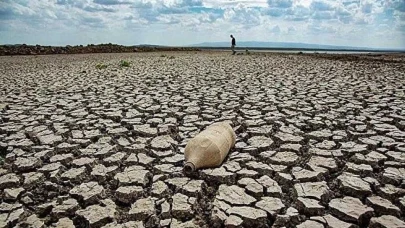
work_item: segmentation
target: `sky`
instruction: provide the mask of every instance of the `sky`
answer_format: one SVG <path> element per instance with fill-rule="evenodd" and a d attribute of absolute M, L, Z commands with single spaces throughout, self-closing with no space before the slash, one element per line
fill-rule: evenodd
<path fill-rule="evenodd" d="M 233 34 L 237 41 L 299 42 L 304 43 L 383 48 L 398 48 L 405 49 L 405 0 L 0 0 L 0 44 L 14 44 L 19 43 L 47 45 L 81 45 L 107 43 L 113 43 L 125 45 L 152 44 L 181 46 L 205 42 L 230 41 L 229 35 Z"/>

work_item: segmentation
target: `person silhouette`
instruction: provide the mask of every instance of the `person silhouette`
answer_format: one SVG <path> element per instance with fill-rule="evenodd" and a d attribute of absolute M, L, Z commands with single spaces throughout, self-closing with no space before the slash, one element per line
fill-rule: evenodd
<path fill-rule="evenodd" d="M 235 39 L 233 35 L 230 35 L 231 39 L 232 37 L 231 45 L 231 49 L 233 53 L 231 54 L 234 55 L 235 55 L 236 51 L 235 50 L 236 43 Z"/>

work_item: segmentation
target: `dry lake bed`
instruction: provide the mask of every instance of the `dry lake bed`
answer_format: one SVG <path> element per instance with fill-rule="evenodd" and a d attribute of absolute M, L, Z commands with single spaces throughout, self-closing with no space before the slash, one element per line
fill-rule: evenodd
<path fill-rule="evenodd" d="M 257 54 L 233 56 L 228 52 L 190 52 L 186 53 L 151 53 L 64 55 L 0 57 L 0 151 L 1 155 L 0 176 L 0 227 L 263 227 L 391 227 L 405 227 L 405 57 L 400 55 L 355 56 L 311 54 Z M 221 167 L 200 170 L 193 175 L 184 176 L 182 169 L 186 142 L 211 123 L 224 120 L 231 121 L 238 140 Z M 122 59 L 128 62 L 128 67 L 119 66 Z"/>

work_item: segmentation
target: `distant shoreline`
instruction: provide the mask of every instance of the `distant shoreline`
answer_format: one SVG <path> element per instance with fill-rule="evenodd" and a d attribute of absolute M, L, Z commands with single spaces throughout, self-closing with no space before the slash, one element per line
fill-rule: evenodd
<path fill-rule="evenodd" d="M 370 53 L 405 53 L 405 49 L 404 51 L 398 50 L 375 50 L 363 49 L 365 50 L 359 49 L 325 49 L 303 48 L 286 48 L 260 47 L 235 47 L 236 51 L 246 51 L 246 50 L 250 51 L 271 52 L 290 52 L 294 53 L 298 52 L 317 53 L 315 52 L 322 53 L 326 52 L 339 53 L 345 53 L 352 54 L 350 53 L 358 54 L 365 53 L 363 54 Z M 230 48 L 224 47 L 200 47 L 196 46 L 194 47 L 203 50 L 224 51 L 230 50 Z"/>

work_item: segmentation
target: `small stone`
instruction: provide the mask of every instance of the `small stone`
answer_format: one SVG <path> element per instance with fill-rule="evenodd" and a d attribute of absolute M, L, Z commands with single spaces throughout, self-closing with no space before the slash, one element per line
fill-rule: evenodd
<path fill-rule="evenodd" d="M 311 220 L 306 220 L 306 221 L 296 226 L 298 228 L 324 228 L 324 225 L 318 222 Z"/>
<path fill-rule="evenodd" d="M 156 213 L 155 208 L 155 203 L 153 199 L 149 197 L 148 198 L 144 198 L 137 200 L 134 204 L 133 203 L 129 212 L 129 217 L 130 215 L 132 219 L 139 220 L 143 220 Z"/>
<path fill-rule="evenodd" d="M 172 220 L 173 219 L 163 219 L 161 220 L 160 221 L 160 225 L 159 223 L 160 227 L 170 227 Z M 111 228 L 113 228 L 112 226 Z"/>
<path fill-rule="evenodd" d="M 262 197 L 260 201 L 255 204 L 255 206 L 266 211 L 273 216 L 277 215 L 279 212 L 285 208 L 285 206 L 279 198 L 269 197 Z"/>
<path fill-rule="evenodd" d="M 398 185 L 403 181 L 405 180 L 405 168 L 400 168 L 386 167 L 384 171 L 382 180 L 383 180 L 384 183 L 395 184 L 393 185 Z"/>
<path fill-rule="evenodd" d="M 169 192 L 167 185 L 162 181 L 158 181 L 152 184 L 152 192 L 151 190 L 152 195 L 158 197 L 162 197 L 168 194 Z"/>
<path fill-rule="evenodd" d="M 141 153 L 136 156 L 138 156 L 138 160 L 140 164 L 147 165 L 151 163 L 156 159 L 151 157 L 150 157 L 145 154 Z"/>
<path fill-rule="evenodd" d="M 242 227 L 243 220 L 240 217 L 233 215 L 229 216 L 225 221 L 225 227 Z"/>
<path fill-rule="evenodd" d="M 182 170 L 182 167 L 177 167 L 172 164 L 162 164 L 160 165 L 155 165 L 153 166 L 154 170 L 157 174 L 172 174 L 170 175 L 176 174 L 180 174 Z"/>
<path fill-rule="evenodd" d="M 289 207 L 287 210 L 285 215 L 278 214 L 276 215 L 276 219 L 273 225 L 273 226 L 278 227 L 284 227 L 289 224 L 298 224 L 301 220 L 298 210 L 292 207 Z"/>
<path fill-rule="evenodd" d="M 279 152 L 272 157 L 269 158 L 269 159 L 272 163 L 277 164 L 285 165 L 289 166 L 293 165 L 297 162 L 299 158 L 297 154 L 293 152 Z"/>
<path fill-rule="evenodd" d="M 338 168 L 334 158 L 328 158 L 317 156 L 312 156 L 308 163 L 309 167 L 314 171 L 318 171 L 321 172 L 325 169 L 329 170 L 330 171 L 334 171 Z"/>
<path fill-rule="evenodd" d="M 270 166 L 266 164 L 259 162 L 253 161 L 251 161 L 247 163 L 246 164 L 247 167 L 256 171 L 260 174 L 263 175 L 272 175 L 274 172 L 273 168 Z M 228 171 L 232 172 L 236 172 L 240 170 L 241 170 L 241 168 L 239 164 L 237 163 L 236 167 L 238 168 L 234 169 L 230 169 L 227 167 L 226 167 Z"/>
<path fill-rule="evenodd" d="M 172 213 L 175 218 L 184 219 L 191 218 L 193 214 L 192 208 L 190 204 L 188 202 L 188 198 L 187 196 L 180 193 L 176 193 L 172 198 L 173 199 L 172 206 Z"/>
<path fill-rule="evenodd" d="M 33 157 L 23 158 L 25 157 L 18 157 L 14 163 L 13 165 L 14 169 L 18 170 L 19 171 L 30 171 L 34 170 L 42 165 L 42 163 L 40 159 Z"/>
<path fill-rule="evenodd" d="M 51 163 L 59 163 L 59 162 L 63 164 L 63 165 L 67 165 L 71 163 L 72 162 L 74 158 L 73 154 L 69 153 L 70 154 L 58 154 L 51 157 L 50 160 Z"/>
<path fill-rule="evenodd" d="M 396 161 L 403 163 L 405 163 L 405 156 L 403 152 L 388 151 L 385 155 L 391 158 Z"/>
<path fill-rule="evenodd" d="M 17 223 L 19 220 L 23 219 L 25 212 L 24 208 L 19 208 L 8 213 L 0 214 L 0 226 L 3 227 L 14 227 Z"/>
<path fill-rule="evenodd" d="M 301 211 L 310 216 L 318 215 L 322 215 L 324 213 L 324 209 L 325 209 L 321 204 L 320 206 L 319 201 L 312 199 L 308 198 L 298 197 L 297 202 L 297 208 Z"/>
<path fill-rule="evenodd" d="M 30 173 L 25 173 L 23 174 L 24 178 L 24 187 L 26 188 L 30 188 L 38 184 L 39 184 L 45 180 L 45 178 L 44 174 L 37 172 L 32 172 Z"/>
<path fill-rule="evenodd" d="M 371 218 L 369 226 L 371 228 L 401 228 L 405 227 L 405 222 L 401 220 L 396 217 L 389 215 L 382 215 L 384 216 Z"/>
<path fill-rule="evenodd" d="M 30 205 L 34 203 L 34 202 L 29 196 L 25 196 L 21 198 L 21 202 L 25 205 Z"/>
<path fill-rule="evenodd" d="M 250 207 L 242 206 L 235 206 L 233 207 L 232 207 L 226 211 L 229 215 L 235 215 L 241 217 L 244 222 L 243 221 L 244 226 L 248 227 L 257 226 L 262 226 L 266 223 L 267 219 L 267 215 L 265 211 L 258 209 Z"/>
<path fill-rule="evenodd" d="M 178 143 L 170 136 L 168 135 L 161 135 L 163 136 L 158 136 L 152 139 L 151 143 L 151 147 L 154 149 L 159 150 L 163 150 L 172 149 L 170 148 Z"/>
<path fill-rule="evenodd" d="M 75 211 L 79 209 L 80 209 L 80 205 L 78 203 L 75 199 L 70 198 L 64 201 L 59 204 L 58 202 L 54 203 L 54 207 L 52 210 L 52 216 L 56 217 L 57 218 L 62 218 L 62 217 L 74 215 Z"/>
<path fill-rule="evenodd" d="M 284 173 L 279 172 L 279 173 L 276 174 L 276 179 L 280 185 L 287 187 L 288 186 L 292 183 L 293 178 L 290 174 Z"/>
<path fill-rule="evenodd" d="M 264 190 L 262 185 L 261 185 L 253 179 L 251 178 L 243 178 L 238 181 L 238 184 L 244 186 L 247 192 L 252 194 L 253 195 L 258 196 L 262 196 L 263 194 L 263 190 Z"/>
<path fill-rule="evenodd" d="M 292 174 L 294 178 L 295 179 L 301 182 L 320 181 L 322 177 L 321 173 L 319 172 L 307 170 L 300 167 L 294 167 L 292 170 Z"/>
<path fill-rule="evenodd" d="M 281 197 L 282 193 L 282 189 L 281 188 L 276 181 L 265 175 L 256 180 L 258 181 L 257 182 L 267 189 L 266 190 L 265 192 L 266 192 L 268 196 L 279 197 Z"/>
<path fill-rule="evenodd" d="M 391 215 L 399 217 L 401 212 L 399 208 L 392 204 L 390 201 L 378 196 L 371 196 L 366 199 L 366 204 L 374 208 L 374 210 L 378 213 L 382 215 Z"/>
<path fill-rule="evenodd" d="M 200 227 L 197 225 L 196 224 L 194 220 L 190 220 L 185 222 L 182 222 L 174 218 L 173 218 L 170 225 L 170 228 L 196 228 Z"/>
<path fill-rule="evenodd" d="M 284 143 L 299 143 L 303 141 L 304 139 L 304 138 L 300 136 L 296 136 L 288 133 L 285 133 L 279 132 L 274 136 Z"/>
<path fill-rule="evenodd" d="M 113 222 L 106 225 L 101 228 L 144 228 L 142 221 L 131 221 L 126 223 L 118 224 L 117 222 Z"/>
<path fill-rule="evenodd" d="M 38 140 L 40 141 L 41 145 L 55 145 L 61 142 L 62 142 L 63 138 L 59 135 L 50 134 L 48 135 L 42 135 L 38 136 Z"/>
<path fill-rule="evenodd" d="M 14 187 L 18 187 L 20 182 L 20 178 L 15 174 L 13 173 L 9 173 L 11 174 L 5 174 L 7 175 L 0 176 L 0 189 L 10 188 Z"/>
<path fill-rule="evenodd" d="M 285 151 L 293 151 L 298 153 L 298 151 L 299 153 L 302 147 L 302 145 L 298 144 L 284 144 L 280 146 L 280 150 Z"/>
<path fill-rule="evenodd" d="M 201 173 L 206 176 L 206 178 L 210 181 L 215 181 L 221 183 L 230 183 L 234 182 L 236 178 L 236 174 L 231 172 L 226 171 L 225 168 L 221 167 L 219 168 L 212 169 L 208 169 L 202 170 L 202 172 Z"/>
<path fill-rule="evenodd" d="M 11 204 L 3 202 L 3 203 L 0 204 L 0 212 L 2 213 L 6 212 L 10 212 L 22 207 L 22 205 L 18 203 Z"/>
<path fill-rule="evenodd" d="M 383 187 L 379 187 L 377 190 L 378 194 L 383 197 L 389 199 L 393 201 L 400 197 L 405 196 L 405 190 L 401 188 L 398 188 L 393 185 L 389 184 L 385 184 L 385 186 Z"/>
<path fill-rule="evenodd" d="M 323 149 L 330 150 L 336 146 L 336 143 L 333 141 L 323 140 L 325 141 L 320 142 L 322 143 L 317 143 L 315 146 L 318 148 Z"/>
<path fill-rule="evenodd" d="M 5 189 L 4 190 L 4 199 L 13 200 L 14 200 L 14 201 L 18 199 L 21 194 L 22 193 L 26 190 L 25 189 L 20 187 L 21 188 Z"/>
<path fill-rule="evenodd" d="M 59 228 L 75 228 L 73 221 L 68 218 L 61 218 L 54 226 L 54 227 Z"/>
<path fill-rule="evenodd" d="M 42 168 L 38 169 L 38 171 L 43 173 L 48 174 L 57 170 L 60 171 L 65 170 L 65 166 L 64 166 L 58 162 L 54 163 L 51 163 L 43 166 Z"/>
<path fill-rule="evenodd" d="M 248 143 L 251 147 L 256 148 L 263 151 L 264 150 L 269 149 L 273 142 L 270 138 L 263 136 L 255 136 L 248 139 Z"/>
<path fill-rule="evenodd" d="M 171 217 L 171 205 L 165 200 L 161 205 L 161 215 L 159 215 L 163 218 L 167 218 Z"/>
<path fill-rule="evenodd" d="M 134 202 L 143 195 L 143 188 L 139 186 L 123 186 L 125 187 L 120 187 L 116 190 L 115 195 L 116 199 L 122 202 L 129 204 Z"/>
<path fill-rule="evenodd" d="M 373 215 L 374 210 L 372 208 L 368 207 L 362 203 L 359 199 L 347 196 L 345 196 L 347 197 L 334 199 L 329 202 L 329 207 L 332 213 L 333 214 L 344 221 L 357 223 L 361 225 L 361 224 L 365 224 Z"/>
<path fill-rule="evenodd" d="M 244 168 L 242 169 L 238 171 L 237 170 L 237 174 L 241 176 L 242 177 L 251 177 L 253 178 L 257 176 L 258 172 L 256 172 L 256 171 Z"/>
<path fill-rule="evenodd" d="M 311 219 L 319 222 L 323 224 L 324 224 L 324 226 L 332 228 L 355 228 L 359 226 L 353 224 L 344 222 L 329 214 L 326 215 L 322 217 L 311 217 Z"/>
<path fill-rule="evenodd" d="M 128 157 L 124 162 L 126 165 L 134 165 L 138 164 L 138 158 L 136 154 L 135 153 L 131 153 Z"/>
<path fill-rule="evenodd" d="M 113 178 L 119 182 L 119 186 L 122 186 L 134 184 L 146 186 L 152 179 L 152 175 L 151 173 L 140 166 L 131 166 L 125 168 L 124 172 L 119 173 L 114 176 L 115 177 Z"/>
<path fill-rule="evenodd" d="M 80 167 L 82 168 L 72 168 L 69 170 L 65 172 L 61 175 L 61 180 L 66 181 L 70 181 L 73 183 L 82 183 L 82 181 L 86 176 L 86 168 L 84 167 Z"/>
<path fill-rule="evenodd" d="M 71 152 L 71 151 L 79 149 L 81 147 L 77 144 L 71 144 L 63 142 L 63 143 L 57 145 L 56 147 L 56 151 L 60 153 L 61 152 Z"/>
<path fill-rule="evenodd" d="M 218 195 L 215 197 L 218 199 L 223 200 L 233 205 L 248 205 L 254 202 L 257 202 L 255 198 L 245 193 L 244 189 L 239 187 L 235 185 L 230 186 L 223 184 L 221 186 L 220 184 L 218 191 Z"/>
<path fill-rule="evenodd" d="M 75 167 L 79 167 L 84 166 L 91 168 L 95 165 L 96 160 L 93 158 L 85 157 L 81 157 L 83 158 L 76 159 L 72 161 L 72 165 Z"/>
<path fill-rule="evenodd" d="M 308 133 L 308 136 L 313 139 L 321 141 L 322 140 L 328 139 L 329 138 L 333 136 L 332 132 L 328 129 L 326 129 L 319 131 L 315 131 Z"/>
<path fill-rule="evenodd" d="M 183 186 L 182 187 L 182 191 L 184 191 L 187 195 L 196 196 L 197 196 L 199 192 L 201 192 L 204 182 L 205 181 L 199 180 L 190 180 L 188 183 Z"/>
<path fill-rule="evenodd" d="M 373 168 L 370 165 L 366 164 L 356 164 L 349 162 L 347 162 L 346 165 L 347 171 L 356 174 L 369 174 L 373 172 Z"/>
<path fill-rule="evenodd" d="M 103 160 L 104 164 L 109 165 L 116 165 L 120 164 L 122 160 L 126 155 L 126 153 L 120 152 L 116 153 L 115 153 L 109 157 L 108 157 Z"/>
<path fill-rule="evenodd" d="M 405 197 L 400 197 L 402 198 L 398 199 L 399 203 L 400 206 L 402 211 L 405 211 Z"/>
<path fill-rule="evenodd" d="M 37 217 L 38 216 L 34 214 L 30 216 L 23 222 L 22 222 L 21 226 L 23 227 L 38 228 L 44 228 L 45 226 L 44 221 L 43 221 Z"/>
<path fill-rule="evenodd" d="M 328 198 L 329 196 L 329 188 L 324 180 L 321 182 L 312 182 L 298 183 L 294 185 L 294 188 L 296 192 L 298 197 L 311 197 L 315 198 L 319 200 L 324 200 Z"/>
<path fill-rule="evenodd" d="M 97 202 L 97 200 L 104 197 L 104 188 L 96 182 L 87 182 L 89 183 L 84 183 L 79 186 L 77 186 L 70 190 L 70 192 L 69 192 L 72 196 L 77 197 L 81 200 L 85 201 L 87 203 Z"/>
<path fill-rule="evenodd" d="M 76 213 L 78 217 L 84 220 L 84 224 L 82 223 L 84 225 L 88 227 L 100 227 L 112 221 L 112 220 L 115 216 L 115 212 L 116 212 L 115 208 L 111 207 L 108 206 L 104 207 L 97 205 L 93 205 L 81 210 L 78 210 Z"/>
<path fill-rule="evenodd" d="M 100 182 L 104 182 L 107 178 L 108 179 L 114 175 L 115 175 L 118 170 L 118 166 L 111 166 L 105 167 L 104 165 L 100 164 L 95 166 L 94 166 L 92 171 L 91 174 L 94 177 Z"/>
<path fill-rule="evenodd" d="M 337 179 L 339 180 L 340 185 L 340 189 L 346 193 L 347 194 L 353 196 L 357 196 L 362 195 L 360 196 L 371 194 L 372 192 L 370 185 L 365 181 L 363 180 L 358 176 L 348 173 L 344 172 L 346 173 L 341 174 Z"/>

